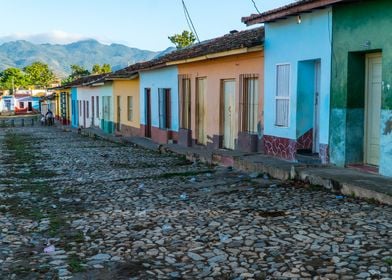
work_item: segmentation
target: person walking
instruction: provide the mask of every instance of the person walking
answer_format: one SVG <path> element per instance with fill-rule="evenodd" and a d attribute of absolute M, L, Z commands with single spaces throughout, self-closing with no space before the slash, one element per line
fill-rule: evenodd
<path fill-rule="evenodd" d="M 46 114 L 46 117 L 48 125 L 51 126 L 52 126 L 54 122 L 53 113 L 49 108 Z"/>

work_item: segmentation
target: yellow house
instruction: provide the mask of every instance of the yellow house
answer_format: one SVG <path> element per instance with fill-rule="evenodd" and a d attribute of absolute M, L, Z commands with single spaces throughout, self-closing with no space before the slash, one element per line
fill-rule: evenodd
<path fill-rule="evenodd" d="M 121 77 L 115 73 L 111 74 L 105 80 L 109 81 L 113 81 L 112 86 L 113 90 L 114 108 L 114 116 L 115 132 L 117 135 L 130 136 L 140 136 L 140 112 L 139 107 L 140 102 L 139 95 L 140 97 L 139 88 L 139 75 L 136 73 L 128 75 Z"/>
<path fill-rule="evenodd" d="M 71 118 L 72 114 L 71 109 L 70 103 L 71 105 L 71 95 L 70 88 L 60 87 L 56 88 L 54 88 L 55 104 L 55 117 L 64 125 L 69 125 L 71 122 Z"/>

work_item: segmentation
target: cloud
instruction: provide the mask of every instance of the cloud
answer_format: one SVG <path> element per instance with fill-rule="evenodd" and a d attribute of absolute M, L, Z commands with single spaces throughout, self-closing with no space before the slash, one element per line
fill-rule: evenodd
<path fill-rule="evenodd" d="M 67 44 L 78 41 L 83 40 L 90 39 L 94 39 L 106 44 L 111 43 L 104 39 L 99 38 L 95 38 L 89 37 L 79 34 L 68 33 L 63 31 L 57 30 L 52 31 L 43 33 L 32 34 L 20 33 L 16 33 L 1 37 L 0 38 L 0 43 L 19 40 L 25 40 L 37 44 L 42 44 L 46 43 L 55 44 Z"/>

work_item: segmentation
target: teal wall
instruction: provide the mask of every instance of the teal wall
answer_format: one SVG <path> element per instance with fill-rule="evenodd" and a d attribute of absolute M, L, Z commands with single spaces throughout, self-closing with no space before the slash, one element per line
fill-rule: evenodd
<path fill-rule="evenodd" d="M 297 138 L 301 137 L 304 134 L 308 131 L 313 128 L 314 108 L 314 104 L 315 72 L 315 61 L 302 61 L 298 63 L 298 71 L 297 94 L 297 120 L 296 122 Z"/>
<path fill-rule="evenodd" d="M 333 9 L 333 29 L 332 74 L 331 81 L 330 156 L 331 162 L 341 166 L 350 163 L 363 161 L 364 129 L 365 75 L 365 54 L 375 52 L 382 52 L 383 73 L 382 104 L 381 112 L 382 122 L 378 125 L 381 132 L 380 155 L 380 173 L 385 175 L 392 176 L 392 170 L 385 165 L 392 166 L 392 156 L 391 131 L 385 129 L 392 120 L 392 41 L 391 37 L 392 23 L 392 0 L 378 0 L 376 1 L 364 1 L 341 5 L 335 5 Z"/>
<path fill-rule="evenodd" d="M 331 49 L 332 15 L 330 8 L 320 10 L 316 10 L 309 13 L 301 14 L 302 21 L 299 25 L 295 16 L 274 22 L 265 24 L 265 30 L 266 34 L 264 50 L 265 54 L 264 73 L 265 73 L 264 88 L 264 121 L 265 125 L 264 134 L 267 135 L 295 140 L 312 127 L 312 117 L 313 108 L 308 108 L 310 101 L 313 103 L 314 94 L 308 95 L 308 91 L 314 83 L 314 76 L 310 77 L 310 61 L 320 61 L 321 65 L 320 108 L 320 143 L 328 145 L 329 135 L 330 91 L 331 57 Z M 290 64 L 290 118 L 288 127 L 279 127 L 275 125 L 276 106 L 275 102 L 276 88 L 276 68 L 278 64 Z M 302 118 L 312 116 L 306 120 Z M 300 75 L 301 70 L 306 71 Z M 309 64 L 305 62 L 309 60 Z"/>

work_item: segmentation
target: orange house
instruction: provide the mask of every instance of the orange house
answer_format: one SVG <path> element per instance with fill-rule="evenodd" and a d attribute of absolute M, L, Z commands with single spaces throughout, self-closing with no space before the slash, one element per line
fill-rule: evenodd
<path fill-rule="evenodd" d="M 179 74 L 179 105 L 180 127 L 178 144 L 185 146 L 202 145 L 211 149 L 217 149 L 222 148 L 247 152 L 261 152 L 263 148 L 263 93 L 264 75 L 263 71 L 264 59 L 263 47 L 264 43 L 264 28 L 258 28 L 239 32 L 234 31 L 224 36 L 210 40 L 189 48 L 192 57 L 168 62 L 167 65 L 177 65 Z"/>

